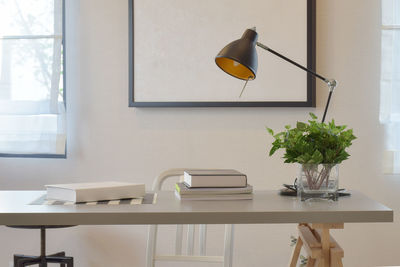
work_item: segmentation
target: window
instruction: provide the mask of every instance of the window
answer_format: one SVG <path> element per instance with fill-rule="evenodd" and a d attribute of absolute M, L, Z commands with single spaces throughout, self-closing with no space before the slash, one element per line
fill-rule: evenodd
<path fill-rule="evenodd" d="M 400 173 L 400 0 L 382 0 L 382 36 L 381 40 L 382 44 L 381 61 L 381 92 L 380 115 L 380 120 L 383 124 L 385 128 L 385 146 L 386 151 L 385 160 L 385 173 Z"/>
<path fill-rule="evenodd" d="M 53 157 L 65 157 L 66 145 L 65 96 L 65 76 L 64 71 L 65 61 L 63 19 L 64 21 L 64 0 L 37 0 L 33 1 L 19 0 L 0 0 L 0 156 Z"/>

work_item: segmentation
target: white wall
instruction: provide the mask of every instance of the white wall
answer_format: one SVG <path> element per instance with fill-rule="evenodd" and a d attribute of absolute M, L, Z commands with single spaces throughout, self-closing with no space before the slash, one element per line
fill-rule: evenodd
<path fill-rule="evenodd" d="M 128 108 L 128 79 L 127 56 L 128 47 L 127 0 L 71 0 L 67 3 L 68 101 L 68 159 L 0 159 L 0 189 L 42 189 L 44 184 L 53 183 L 115 179 L 143 182 L 149 187 L 156 174 L 170 167 L 236 168 L 248 174 L 251 183 L 258 189 L 276 189 L 284 182 L 291 182 L 297 170 L 295 166 L 284 165 L 279 157 L 268 158 L 267 151 L 272 140 L 265 131 L 265 125 L 278 129 L 297 120 L 305 120 L 309 110 L 321 115 L 327 94 L 324 85 L 318 82 L 318 109 L 303 108 L 142 109 Z M 382 131 L 378 121 L 379 101 L 380 27 L 380 0 L 335 1 L 319 0 L 317 11 L 317 64 L 319 72 L 336 78 L 339 82 L 328 116 L 336 118 L 336 122 L 352 126 L 358 138 L 351 149 L 352 157 L 341 166 L 341 186 L 359 190 L 394 209 L 396 221 L 399 208 L 399 177 L 383 177 L 381 167 Z M 78 267 L 144 266 L 146 226 L 107 226 L 81 227 L 49 232 L 49 252 L 63 249 L 74 256 Z M 345 266 L 358 267 L 382 265 L 399 265 L 400 224 L 347 224 L 344 230 L 338 230 L 334 234 L 345 249 Z M 285 266 L 290 255 L 289 236 L 295 232 L 295 225 L 238 225 L 236 233 L 234 266 Z M 0 266 L 7 266 L 13 253 L 38 253 L 38 233 L 30 230 L 17 230 L 1 227 Z M 216 239 L 222 237 L 215 226 Z"/>

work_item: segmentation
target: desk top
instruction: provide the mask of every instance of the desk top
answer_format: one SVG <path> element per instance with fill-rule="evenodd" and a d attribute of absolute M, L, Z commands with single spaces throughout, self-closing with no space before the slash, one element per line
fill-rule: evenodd
<path fill-rule="evenodd" d="M 254 200 L 214 201 L 181 201 L 176 199 L 173 192 L 158 192 L 156 204 L 127 205 L 28 205 L 33 201 L 43 195 L 45 191 L 0 191 L 0 225 L 113 225 L 136 224 L 241 224 L 264 223 L 334 223 L 387 222 L 393 222 L 393 210 L 367 197 L 360 192 L 352 191 L 352 197 L 342 197 L 336 202 L 301 202 L 295 197 L 280 196 L 277 191 L 254 191 Z"/>

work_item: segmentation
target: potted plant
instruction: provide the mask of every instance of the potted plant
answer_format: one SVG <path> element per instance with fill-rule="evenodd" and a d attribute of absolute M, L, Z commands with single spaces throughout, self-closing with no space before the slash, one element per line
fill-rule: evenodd
<path fill-rule="evenodd" d="M 338 164 L 349 158 L 350 155 L 346 152 L 346 148 L 350 147 L 355 137 L 352 129 L 346 130 L 346 125 L 340 126 L 335 124 L 334 120 L 328 123 L 318 122 L 316 114 L 310 113 L 311 119 L 306 123 L 298 121 L 294 129 L 289 125 L 285 126 L 286 130 L 275 134 L 273 130 L 269 128 L 266 129 L 275 139 L 268 155 L 272 156 L 278 149 L 285 149 L 284 158 L 286 163 L 300 163 L 300 172 L 296 182 L 298 195 L 302 200 L 313 198 L 324 198 L 337 200 L 338 180 Z"/>

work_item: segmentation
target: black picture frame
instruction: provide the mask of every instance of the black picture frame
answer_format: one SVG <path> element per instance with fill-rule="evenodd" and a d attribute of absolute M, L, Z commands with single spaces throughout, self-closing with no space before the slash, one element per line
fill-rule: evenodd
<path fill-rule="evenodd" d="M 205 101 L 176 101 L 154 102 L 143 102 L 135 101 L 134 96 L 134 33 L 134 0 L 129 0 L 129 82 L 129 107 L 151 107 L 155 108 L 170 107 L 250 107 L 316 107 L 316 86 L 315 77 L 308 73 L 307 76 L 307 101 L 250 101 L 246 102 L 216 101 L 209 102 Z M 315 71 L 316 63 L 316 0 L 307 0 L 307 68 Z"/>

